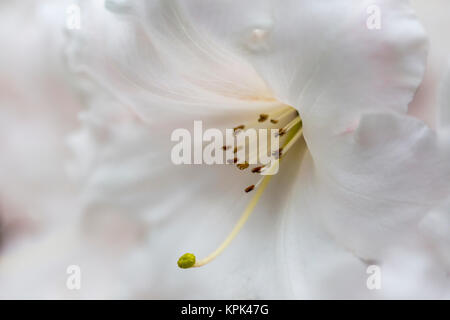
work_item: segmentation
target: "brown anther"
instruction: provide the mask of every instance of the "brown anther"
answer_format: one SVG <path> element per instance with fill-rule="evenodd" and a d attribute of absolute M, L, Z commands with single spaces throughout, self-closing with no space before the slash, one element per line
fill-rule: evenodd
<path fill-rule="evenodd" d="M 279 121 L 280 120 L 272 119 L 269 121 L 273 124 L 277 124 Z"/>
<path fill-rule="evenodd" d="M 269 116 L 268 114 L 260 114 L 259 117 L 258 122 L 263 122 L 267 120 Z"/>
<path fill-rule="evenodd" d="M 276 134 L 275 132 L 275 137 L 279 137 L 284 135 L 286 134 L 286 130 L 282 128 L 280 128 Z"/>
<path fill-rule="evenodd" d="M 245 189 L 246 194 L 247 193 L 248 193 L 252 191 L 253 189 L 254 191 L 255 185 L 252 185 L 248 187 Z"/>
<path fill-rule="evenodd" d="M 240 170 L 244 170 L 248 168 L 249 166 L 250 165 L 246 162 L 242 164 L 237 164 L 237 166 Z"/>
<path fill-rule="evenodd" d="M 231 146 L 224 146 L 221 148 L 225 151 L 231 148 Z"/>
<path fill-rule="evenodd" d="M 245 129 L 245 125 L 241 125 L 239 126 L 238 126 L 234 128 L 233 129 L 233 130 L 235 134 L 240 131 Z"/>
<path fill-rule="evenodd" d="M 261 173 L 261 170 L 266 166 L 261 166 L 253 168 L 251 172 L 254 173 Z"/>
<path fill-rule="evenodd" d="M 283 149 L 281 148 L 278 150 L 273 152 L 272 155 L 276 158 L 274 159 L 279 159 L 282 155 L 282 153 Z"/>
<path fill-rule="evenodd" d="M 242 149 L 240 148 L 242 147 L 235 147 L 233 151 L 235 154 L 239 151 L 238 150 Z"/>
<path fill-rule="evenodd" d="M 233 159 L 231 159 L 227 160 L 227 163 L 232 164 L 236 164 L 238 162 L 238 158 L 236 157 Z"/>

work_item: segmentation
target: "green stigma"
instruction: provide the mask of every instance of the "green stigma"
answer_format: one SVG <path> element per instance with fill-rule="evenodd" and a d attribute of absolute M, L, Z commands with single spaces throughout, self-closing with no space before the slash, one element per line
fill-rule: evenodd
<path fill-rule="evenodd" d="M 178 262 L 177 262 L 179 267 L 183 269 L 187 269 L 192 267 L 195 265 L 196 259 L 195 255 L 191 253 L 186 253 L 179 258 Z"/>

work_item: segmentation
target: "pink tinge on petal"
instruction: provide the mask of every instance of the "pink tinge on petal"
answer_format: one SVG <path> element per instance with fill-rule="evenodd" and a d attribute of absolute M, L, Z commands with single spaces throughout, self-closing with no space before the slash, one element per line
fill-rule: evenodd
<path fill-rule="evenodd" d="M 408 109 L 408 114 L 417 118 L 425 122 L 429 126 L 434 129 L 436 128 L 437 99 L 437 94 L 439 85 L 438 74 L 433 70 L 429 68 L 426 73 L 423 81 L 416 93 L 415 96 Z"/>

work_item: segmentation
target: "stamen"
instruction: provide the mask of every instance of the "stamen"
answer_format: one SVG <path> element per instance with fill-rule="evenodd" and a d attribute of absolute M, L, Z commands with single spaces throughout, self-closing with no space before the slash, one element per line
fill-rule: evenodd
<path fill-rule="evenodd" d="M 296 114 L 297 117 L 298 115 L 298 111 L 295 109 L 291 107 L 289 107 L 286 111 L 282 112 L 281 115 L 276 118 L 272 118 L 271 122 L 275 124 L 287 117 L 292 116 L 290 115 Z M 276 122 L 273 122 L 274 121 Z"/>
<path fill-rule="evenodd" d="M 260 114 L 258 119 L 249 123 L 245 125 L 240 125 L 234 128 L 233 129 L 235 134 L 237 134 L 241 131 L 245 129 L 247 127 L 253 127 L 259 122 L 263 122 L 270 118 L 275 119 L 279 114 L 281 118 L 283 118 L 289 115 L 293 112 L 297 110 L 289 106 L 285 105 L 281 105 L 280 107 L 276 109 L 272 112 L 268 114 Z M 274 124 L 278 122 L 278 120 L 276 120 L 276 122 L 271 121 L 271 123 L 275 123 Z"/>
<path fill-rule="evenodd" d="M 259 147 L 254 150 L 249 151 L 248 159 L 249 163 L 253 164 L 260 163 L 260 161 L 259 160 L 274 152 L 271 150 L 275 150 L 275 148 L 279 149 L 279 143 L 280 142 L 275 139 L 271 139 L 269 144 L 259 144 Z"/>
<path fill-rule="evenodd" d="M 234 133 L 236 134 L 241 131 L 245 129 L 245 125 L 240 125 L 234 128 L 233 129 Z"/>
<path fill-rule="evenodd" d="M 274 155 L 275 159 L 279 159 L 282 155 L 283 151 L 283 148 L 279 148 L 279 149 L 273 152 L 272 155 L 273 157 Z"/>
<path fill-rule="evenodd" d="M 255 185 L 252 185 L 248 187 L 245 189 L 246 194 L 247 193 L 248 193 L 254 190 L 255 189 Z"/>
<path fill-rule="evenodd" d="M 271 155 L 276 159 L 280 159 L 292 146 L 303 134 L 303 130 L 301 124 L 301 118 L 300 121 L 294 119 L 296 123 L 293 121 L 287 126 L 289 130 L 285 132 L 290 134 L 286 137 L 284 142 L 285 144 L 284 146 L 272 152 L 273 148 L 274 148 L 274 144 L 271 145 L 270 148 Z M 251 172 L 257 173 L 261 173 L 262 168 L 254 168 Z M 252 154 L 252 157 L 250 157 L 250 164 L 258 159 L 255 159 L 255 154 Z M 259 156 L 263 152 L 267 152 L 267 148 L 266 150 L 260 151 Z M 258 156 L 257 152 L 256 156 Z"/>
<path fill-rule="evenodd" d="M 238 162 L 238 158 L 236 156 L 234 159 L 230 159 L 226 162 L 229 164 L 236 164 Z"/>
<path fill-rule="evenodd" d="M 286 145 L 279 149 L 281 150 L 283 155 L 285 155 L 294 144 L 302 137 L 303 133 L 303 128 L 299 128 L 299 129 L 292 138 L 292 139 L 289 140 Z"/>
<path fill-rule="evenodd" d="M 302 122 L 302 120 L 298 115 L 297 117 L 287 124 L 283 129 L 285 132 L 288 132 L 298 124 Z"/>
<path fill-rule="evenodd" d="M 278 133 L 275 136 L 275 137 L 282 136 L 289 132 L 291 130 L 298 124 L 302 122 L 302 119 L 298 116 L 291 121 L 284 127 L 279 129 Z"/>
<path fill-rule="evenodd" d="M 261 170 L 266 166 L 259 166 L 254 168 L 250 171 L 253 173 L 261 173 Z"/>
<path fill-rule="evenodd" d="M 260 114 L 258 121 L 258 122 L 262 122 L 266 121 L 269 117 L 269 115 L 267 114 Z"/>
<path fill-rule="evenodd" d="M 278 119 L 270 122 L 274 122 L 278 123 L 279 121 L 288 122 L 284 127 L 278 128 L 278 132 L 274 134 L 273 138 L 283 137 L 292 130 L 296 130 L 301 127 L 302 121 L 297 110 L 289 106 L 285 106 L 285 107 L 273 113 L 267 114 L 270 117 L 274 115 L 279 114 L 279 119 Z M 276 150 L 274 153 L 275 148 L 278 148 L 278 143 L 272 139 L 269 146 L 263 146 L 259 145 L 259 147 L 252 150 L 248 150 L 246 153 L 245 158 L 248 162 L 253 164 L 258 163 L 259 159 L 263 156 L 268 154 L 277 155 L 277 158 L 281 156 L 280 150 Z M 248 124 L 246 124 L 245 128 L 252 127 Z M 265 117 L 266 114 L 261 114 L 260 117 Z M 233 152 L 237 153 L 237 146 Z M 239 150 L 243 147 L 240 145 Z M 290 140 L 289 136 L 286 140 Z M 267 130 L 271 130 L 268 127 Z"/>
<path fill-rule="evenodd" d="M 285 132 L 284 128 L 280 128 L 276 134 L 275 133 L 275 137 L 277 137 L 282 136 L 286 134 L 286 130 Z"/>
<path fill-rule="evenodd" d="M 278 151 L 280 158 L 274 161 L 271 166 L 267 168 L 264 166 L 257 167 L 251 170 L 255 173 L 260 173 L 263 169 L 268 171 L 266 175 L 262 178 L 254 185 L 249 186 L 245 190 L 246 193 L 256 190 L 256 192 L 244 211 L 239 220 L 231 232 L 218 248 L 208 256 L 200 261 L 196 261 L 195 255 L 191 253 L 187 253 L 181 256 L 178 262 L 178 267 L 186 269 L 184 268 L 200 267 L 205 265 L 212 261 L 216 258 L 225 250 L 240 231 L 254 210 L 265 189 L 266 189 L 271 178 L 278 166 L 283 154 L 283 158 L 289 150 L 302 136 L 302 127 L 300 126 L 293 136 L 287 138 L 288 140 L 286 144 L 281 148 Z M 237 158 L 233 159 L 237 162 Z"/>

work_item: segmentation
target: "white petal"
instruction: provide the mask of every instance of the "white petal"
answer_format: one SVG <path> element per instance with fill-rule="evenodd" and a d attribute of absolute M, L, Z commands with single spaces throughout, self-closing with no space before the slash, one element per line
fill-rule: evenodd
<path fill-rule="evenodd" d="M 297 296 L 336 297 L 404 298 L 419 297 L 426 295 L 420 286 L 400 286 L 409 281 L 424 281 L 430 290 L 428 297 L 440 297 L 444 292 L 445 268 L 437 256 L 429 252 L 429 248 L 418 230 L 419 223 L 429 210 L 440 203 L 450 191 L 450 153 L 449 144 L 442 144 L 433 131 L 414 118 L 392 114 L 373 114 L 364 116 L 357 130 L 333 141 L 336 146 L 332 151 L 335 156 L 328 163 L 313 161 L 310 157 L 306 157 L 286 220 L 284 233 L 286 256 L 285 261 L 294 292 Z M 381 292 L 369 291 L 366 286 L 366 268 L 372 264 L 380 265 L 387 279 Z M 399 269 L 406 268 L 415 261 L 422 261 L 424 266 L 399 277 Z M 401 263 L 395 256 L 399 251 L 409 258 Z"/>
<path fill-rule="evenodd" d="M 441 92 L 439 99 L 440 111 L 440 128 L 446 130 L 450 130 L 450 59 L 448 65 L 448 66 L 442 82 L 440 90 Z"/>
<path fill-rule="evenodd" d="M 450 2 L 445 0 L 438 0 L 431 2 L 424 2 L 420 0 L 410 0 L 420 20 L 423 24 L 429 38 L 430 44 L 426 74 L 424 80 L 419 89 L 409 109 L 409 113 L 422 119 L 433 128 L 439 126 L 438 116 L 439 112 L 438 98 L 439 92 L 439 87 L 446 70 L 445 66 L 449 58 L 450 48 L 450 39 L 445 31 L 450 29 L 450 20 L 446 18 L 450 9 Z"/>
<path fill-rule="evenodd" d="M 446 201 L 431 209 L 429 213 L 424 217 L 420 223 L 420 231 L 428 242 L 433 252 L 439 256 L 448 272 L 450 269 L 450 257 L 448 249 L 450 244 L 450 197 L 448 197 Z M 441 92 L 439 101 L 440 111 L 440 126 L 438 132 L 444 143 L 450 144 L 450 64 L 444 79 L 441 85 Z"/>
<path fill-rule="evenodd" d="M 280 262 L 283 267 L 282 271 L 285 277 L 286 286 L 291 290 L 291 297 L 311 299 L 326 298 L 368 298 L 370 293 L 365 286 L 366 272 L 366 264 L 344 248 L 324 227 L 317 206 L 327 200 L 318 196 L 316 188 L 317 184 L 314 180 L 314 166 L 310 154 L 307 154 L 302 163 L 301 170 L 293 190 L 290 192 L 291 198 L 289 206 L 283 214 L 283 223 L 280 233 L 282 237 L 280 244 L 281 249 Z M 334 206 L 329 203 L 329 210 L 334 210 Z"/>
<path fill-rule="evenodd" d="M 96 208 L 101 204 L 109 208 L 119 206 L 126 212 L 134 212 L 138 215 L 151 216 L 150 211 L 162 218 L 167 212 L 175 212 L 175 206 L 193 196 L 194 188 L 190 188 L 182 195 L 171 191 L 196 179 L 199 170 L 191 167 L 175 167 L 170 160 L 170 135 L 177 128 L 191 129 L 195 120 L 203 120 L 205 127 L 232 128 L 279 104 L 270 99 L 268 89 L 250 66 L 223 46 L 219 46 L 193 27 L 182 8 L 172 1 L 135 2 L 125 10 L 125 17 L 110 13 L 98 2 L 84 1 L 82 11 L 85 15 L 83 29 L 70 32 L 67 53 L 68 61 L 90 108 L 80 116 L 83 128 L 69 141 L 78 158 L 78 164 L 71 167 L 72 173 L 86 180 L 85 200 L 89 207 Z M 205 181 L 219 181 L 223 184 L 230 183 L 232 175 L 218 175 Z M 159 206 L 161 194 L 171 197 L 181 197 L 176 201 L 171 201 L 163 208 Z M 159 188 L 159 192 L 153 192 L 155 187 Z M 241 188 L 248 186 L 242 182 Z"/>
<path fill-rule="evenodd" d="M 48 1 L 40 4 L 15 1 L 2 1 L 0 13 L 0 35 L 2 46 L 0 54 L 0 197 L 0 233 L 1 251 L 10 245 L 10 236 L 16 240 L 17 233 L 23 236 L 60 221 L 74 218 L 78 212 L 73 186 L 65 175 L 64 166 L 69 154 L 62 138 L 76 127 L 75 116 L 80 106 L 68 83 L 59 51 L 64 43 L 61 31 L 65 21 L 64 17 L 67 1 Z M 22 35 L 17 38 L 16 33 Z"/>
<path fill-rule="evenodd" d="M 134 232 L 128 229 L 129 225 L 121 223 L 111 236 L 116 240 L 102 245 L 91 238 L 87 238 L 74 224 L 59 224 L 57 229 L 32 238 L 2 253 L 2 264 L 0 264 L 0 280 L 2 284 L 0 291 L 0 297 L 6 299 L 118 299 L 143 298 L 142 293 L 148 290 L 148 284 L 151 277 L 149 270 L 152 261 L 144 246 L 137 243 L 128 246 L 116 247 L 123 245 L 124 235 Z M 69 290 L 67 283 L 76 274 L 68 271 L 68 266 L 76 266 L 80 268 L 80 290 Z"/>
<path fill-rule="evenodd" d="M 433 249 L 441 258 L 447 270 L 450 270 L 450 254 L 448 249 L 450 244 L 450 198 L 437 208 L 433 208 L 420 223 L 420 230 L 424 236 L 430 243 L 430 245 Z"/>
<path fill-rule="evenodd" d="M 351 248 L 359 255 L 366 258 L 376 258 L 376 253 L 394 238 L 401 239 L 402 232 L 415 227 L 415 222 L 419 219 L 431 208 L 435 206 L 449 194 L 450 160 L 449 145 L 437 138 L 436 134 L 419 121 L 413 118 L 391 114 L 374 114 L 364 116 L 359 127 L 355 133 L 341 137 L 345 142 L 341 144 L 336 138 L 335 148 L 331 151 L 334 155 L 334 159 L 329 159 L 329 163 L 322 162 L 317 165 L 319 185 L 324 197 L 333 199 L 346 198 L 346 206 L 325 212 L 324 222 L 341 235 L 340 242 Z M 351 228 L 354 232 L 346 234 L 345 230 Z M 358 225 L 358 230 L 353 230 L 354 225 Z M 378 236 L 383 231 L 383 238 Z"/>
<path fill-rule="evenodd" d="M 260 176 L 238 170 L 233 166 L 174 166 L 165 152 L 168 142 L 163 140 L 164 147 L 155 146 L 159 152 L 152 151 L 153 134 L 143 125 L 131 118 L 121 117 L 102 117 L 91 113 L 97 126 L 83 128 L 88 138 L 90 149 L 83 149 L 85 138 L 74 142 L 80 154 L 87 153 L 83 150 L 95 149 L 94 155 L 87 165 L 85 190 L 86 216 L 83 227 L 97 238 L 110 238 L 101 228 L 117 215 L 141 226 L 143 237 L 148 240 L 146 248 L 150 265 L 148 269 L 152 277 L 147 294 L 162 298 L 226 298 L 230 296 L 245 298 L 279 298 L 288 297 L 281 286 L 283 278 L 275 250 L 278 235 L 276 225 L 281 216 L 286 195 L 295 176 L 298 159 L 286 161 L 281 172 L 272 181 L 253 217 L 225 253 L 209 265 L 195 270 L 179 270 L 176 264 L 178 257 L 185 252 L 194 252 L 200 259 L 214 250 L 232 229 L 253 194 L 244 194 L 244 188 L 255 183 Z M 105 135 L 98 134 L 103 127 Z M 151 290 L 157 286 L 158 291 Z"/>
<path fill-rule="evenodd" d="M 304 134 L 314 158 L 324 156 L 329 147 L 328 140 L 330 136 L 356 128 L 362 111 L 385 110 L 406 111 L 424 75 L 427 46 L 424 30 L 416 18 L 407 1 L 372 0 L 362 1 L 294 1 L 284 1 L 282 6 L 274 2 L 272 10 L 268 15 L 272 22 L 268 28 L 267 49 L 248 51 L 249 58 L 280 99 L 298 108 L 304 121 Z M 381 11 L 381 30 L 368 29 L 366 22 L 371 16 L 366 10 L 375 4 Z"/>
<path fill-rule="evenodd" d="M 165 115 L 173 117 L 175 110 L 179 114 L 196 114 L 205 117 L 212 112 L 218 112 L 262 108 L 273 105 L 271 92 L 249 64 L 222 44 L 212 41 L 207 34 L 196 29 L 176 1 L 138 1 L 127 7 L 132 13 L 124 17 L 107 11 L 100 2 L 83 1 L 84 24 L 83 28 L 69 33 L 69 43 L 66 51 L 71 69 L 80 75 L 84 75 L 116 100 L 131 109 L 148 122 L 156 122 Z M 111 9 L 111 3 L 117 3 L 109 1 L 106 6 Z"/>

